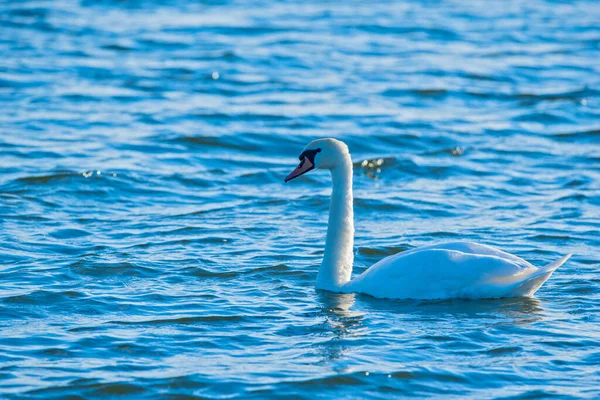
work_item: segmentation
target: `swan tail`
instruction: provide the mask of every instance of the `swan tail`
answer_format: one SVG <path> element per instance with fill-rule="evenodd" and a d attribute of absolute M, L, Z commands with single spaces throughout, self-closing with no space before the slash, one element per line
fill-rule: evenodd
<path fill-rule="evenodd" d="M 573 254 L 568 254 L 560 259 L 540 268 L 533 274 L 524 281 L 520 283 L 513 291 L 512 296 L 518 296 L 531 297 L 544 283 L 552 274 L 555 270 L 565 263 Z"/>

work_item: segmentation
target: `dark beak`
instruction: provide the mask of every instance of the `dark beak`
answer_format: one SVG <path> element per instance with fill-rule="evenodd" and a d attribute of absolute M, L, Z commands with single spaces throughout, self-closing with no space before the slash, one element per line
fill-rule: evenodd
<path fill-rule="evenodd" d="M 309 159 L 305 157 L 300 163 L 296 169 L 295 169 L 285 178 L 285 182 L 287 182 L 310 171 L 310 170 L 314 169 L 314 165 Z"/>

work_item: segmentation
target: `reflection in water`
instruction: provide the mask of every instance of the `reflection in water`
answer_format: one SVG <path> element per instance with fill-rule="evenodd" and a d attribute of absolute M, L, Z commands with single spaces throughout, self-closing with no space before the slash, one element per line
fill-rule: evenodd
<path fill-rule="evenodd" d="M 542 306 L 542 302 L 536 298 L 514 298 L 510 299 L 502 299 L 494 300 L 500 304 L 498 311 L 511 321 L 512 324 L 519 325 L 525 325 L 540 321 L 543 319 L 543 314 L 544 310 Z"/>
<path fill-rule="evenodd" d="M 449 353 L 464 354 L 470 351 L 499 352 L 514 351 L 515 346 L 507 345 L 511 341 L 498 340 L 497 334 L 513 327 L 532 324 L 543 320 L 544 312 L 541 301 L 535 298 L 516 298 L 477 300 L 401 300 L 379 299 L 360 294 L 342 294 L 318 291 L 319 311 L 318 315 L 324 319 L 321 325 L 327 338 L 315 346 L 321 361 L 338 373 L 348 373 L 356 369 L 357 358 L 364 362 L 365 358 L 387 346 L 387 341 L 372 341 L 371 334 L 375 326 L 384 325 L 389 327 L 387 334 L 389 340 L 397 345 L 398 352 L 387 356 L 387 360 L 381 360 L 376 369 L 381 367 L 384 361 L 388 363 L 388 371 L 404 368 L 413 362 L 416 368 L 427 358 L 426 351 L 443 349 Z"/>
<path fill-rule="evenodd" d="M 380 299 L 365 295 L 357 295 L 362 306 L 373 312 L 388 312 L 394 314 L 407 314 L 424 317 L 457 316 L 466 319 L 474 319 L 481 318 L 482 314 L 497 315 L 509 319 L 502 324 L 510 323 L 519 325 L 533 323 L 542 320 L 544 310 L 540 299 L 523 297 L 519 298 L 481 299 L 477 300 L 461 299 L 429 300 L 400 300 Z"/>
<path fill-rule="evenodd" d="M 321 310 L 320 314 L 326 318 L 326 323 L 332 335 L 332 339 L 321 344 L 320 349 L 325 361 L 338 359 L 342 357 L 348 349 L 348 338 L 360 336 L 360 332 L 363 327 L 363 314 L 349 309 L 354 304 L 355 298 L 355 294 L 345 294 L 322 291 L 318 291 L 318 298 L 321 304 Z"/>

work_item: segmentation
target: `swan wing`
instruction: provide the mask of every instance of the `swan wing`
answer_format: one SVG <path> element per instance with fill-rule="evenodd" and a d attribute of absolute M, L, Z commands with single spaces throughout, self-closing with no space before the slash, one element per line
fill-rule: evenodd
<path fill-rule="evenodd" d="M 348 284 L 350 290 L 369 294 L 376 297 L 389 298 L 437 299 L 444 298 L 489 298 L 510 296 L 511 290 L 520 284 L 537 271 L 537 268 L 520 258 L 487 246 L 466 242 L 456 242 L 415 249 L 387 257 L 374 265 Z"/>
<path fill-rule="evenodd" d="M 463 253 L 483 256 L 484 255 L 493 256 L 510 261 L 518 265 L 525 267 L 534 267 L 529 262 L 519 257 L 484 244 L 465 241 L 456 241 L 454 242 L 440 243 L 412 249 L 389 257 L 398 257 L 425 250 L 451 250 L 458 251 Z"/>

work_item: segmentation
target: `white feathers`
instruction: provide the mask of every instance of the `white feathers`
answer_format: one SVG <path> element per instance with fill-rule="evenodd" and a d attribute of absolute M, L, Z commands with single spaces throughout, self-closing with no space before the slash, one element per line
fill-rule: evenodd
<path fill-rule="evenodd" d="M 444 243 L 414 249 L 385 258 L 351 281 L 353 258 L 353 239 L 354 235 L 352 181 L 352 165 L 347 146 L 336 139 L 320 139 L 310 143 L 305 150 L 320 149 L 315 158 L 315 168 L 331 170 L 333 188 L 332 192 L 324 257 L 317 276 L 317 288 L 338 292 L 359 292 L 382 298 L 438 299 L 449 298 L 486 298 L 531 296 L 551 276 L 552 272 L 566 261 L 570 255 L 542 268 L 538 268 L 518 257 L 485 245 L 467 242 Z"/>

